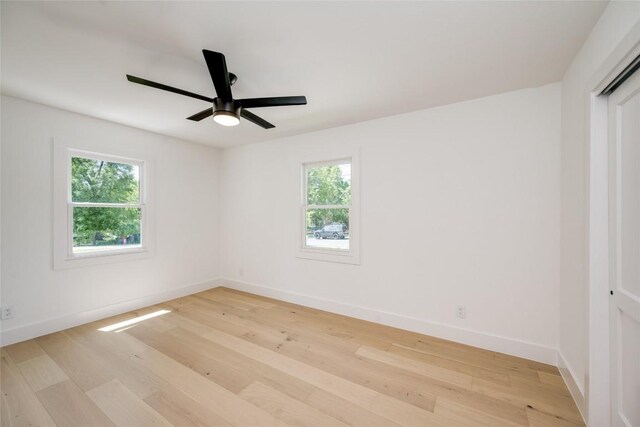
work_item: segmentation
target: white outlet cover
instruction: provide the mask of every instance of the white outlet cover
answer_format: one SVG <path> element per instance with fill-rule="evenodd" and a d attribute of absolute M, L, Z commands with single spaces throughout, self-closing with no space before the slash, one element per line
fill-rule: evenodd
<path fill-rule="evenodd" d="M 9 319 L 14 317 L 15 315 L 13 306 L 6 306 L 1 308 L 1 319 L 4 320 Z"/>

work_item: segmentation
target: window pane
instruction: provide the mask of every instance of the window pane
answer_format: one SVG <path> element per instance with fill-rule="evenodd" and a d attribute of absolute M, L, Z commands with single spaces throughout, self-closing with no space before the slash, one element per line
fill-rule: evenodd
<path fill-rule="evenodd" d="M 141 239 L 140 231 L 141 221 L 141 209 L 135 208 L 91 207 L 73 207 L 73 253 L 75 254 L 115 249 L 125 249 L 135 247 L 140 247 Z"/>
<path fill-rule="evenodd" d="M 306 247 L 349 251 L 349 232 L 348 228 L 349 222 L 349 209 L 343 208 L 338 209 L 307 209 L 306 214 Z"/>
<path fill-rule="evenodd" d="M 307 205 L 349 205 L 351 197 L 351 164 L 345 161 L 344 163 L 328 166 L 306 167 L 307 191 Z"/>
<path fill-rule="evenodd" d="M 114 203 L 139 203 L 139 166 L 123 163 L 117 163 L 77 157 L 72 157 L 72 202 Z"/>

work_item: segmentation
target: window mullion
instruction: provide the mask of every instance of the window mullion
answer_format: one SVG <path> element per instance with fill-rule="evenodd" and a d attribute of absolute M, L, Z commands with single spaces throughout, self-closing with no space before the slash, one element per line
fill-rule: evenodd
<path fill-rule="evenodd" d="M 349 209 L 351 205 L 305 205 L 306 209 Z"/>
<path fill-rule="evenodd" d="M 144 204 L 139 203 L 135 204 L 111 203 L 86 202 L 69 202 L 70 205 L 76 207 L 95 207 L 118 208 L 141 208 Z"/>

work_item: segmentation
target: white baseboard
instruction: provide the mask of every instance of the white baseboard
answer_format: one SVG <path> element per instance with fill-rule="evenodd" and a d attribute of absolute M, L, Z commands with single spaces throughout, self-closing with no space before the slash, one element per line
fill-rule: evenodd
<path fill-rule="evenodd" d="M 210 281 L 186 286 L 78 313 L 74 313 L 29 324 L 2 331 L 0 335 L 0 345 L 7 345 L 55 332 L 173 299 L 221 286 L 248 292 L 326 311 L 416 332 L 511 355 L 554 365 L 562 360 L 556 349 L 520 340 L 434 322 L 423 319 L 382 311 L 336 301 L 228 279 L 215 279 Z M 564 363 L 565 369 L 563 375 L 573 395 L 576 389 L 578 397 L 574 396 L 581 412 L 584 404 L 584 395 L 573 379 L 571 374 Z M 574 390 L 569 382 L 573 380 Z"/>
<path fill-rule="evenodd" d="M 4 330 L 0 334 L 0 345 L 4 346 L 73 327 L 145 307 L 214 288 L 219 286 L 220 280 L 215 279 L 209 281 L 185 286 L 150 295 L 105 306 L 77 313 L 73 313 Z"/>
<path fill-rule="evenodd" d="M 586 425 L 588 425 L 587 408 L 584 389 L 576 380 L 576 375 L 573 371 L 560 351 L 558 351 L 557 365 L 562 377 L 570 392 Z"/>
<path fill-rule="evenodd" d="M 457 327 L 408 316 L 368 308 L 336 301 L 267 287 L 228 279 L 221 279 L 219 285 L 239 290 L 343 315 L 382 324 L 449 340 L 552 365 L 556 365 L 557 357 L 557 349 L 515 339 Z"/>

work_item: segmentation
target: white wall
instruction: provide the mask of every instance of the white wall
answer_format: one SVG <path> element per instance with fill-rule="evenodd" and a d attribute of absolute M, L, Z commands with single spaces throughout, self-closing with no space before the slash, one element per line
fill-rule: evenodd
<path fill-rule="evenodd" d="M 218 199 L 219 150 L 147 132 L 9 97 L 1 96 L 2 202 L 2 285 L 1 290 L 2 304 L 15 306 L 16 317 L 2 322 L 3 341 L 7 342 L 66 327 L 84 320 L 111 315 L 124 310 L 182 293 L 191 293 L 201 287 L 187 287 L 211 281 L 219 276 Z M 136 147 L 155 159 L 156 181 L 156 254 L 149 259 L 56 271 L 52 269 L 52 138 L 73 143 L 87 138 L 115 147 Z"/>
<path fill-rule="evenodd" d="M 225 150 L 222 155 L 221 229 L 223 277 L 235 282 L 235 286 L 363 317 L 554 363 L 558 337 L 558 312 L 560 221 L 560 84 L 538 87 L 294 137 Z M 360 148 L 361 163 L 361 265 L 355 266 L 295 258 L 300 179 L 296 158 L 334 147 Z M 467 305 L 467 319 L 455 318 L 455 304 Z"/>
<path fill-rule="evenodd" d="M 580 392 L 584 394 L 588 377 L 588 212 L 588 166 L 587 125 L 588 97 L 592 88 L 587 86 L 600 66 L 629 31 L 640 19 L 640 2 L 613 1 L 609 5 L 564 76 L 562 83 L 562 213 L 560 315 L 560 353 Z"/>

